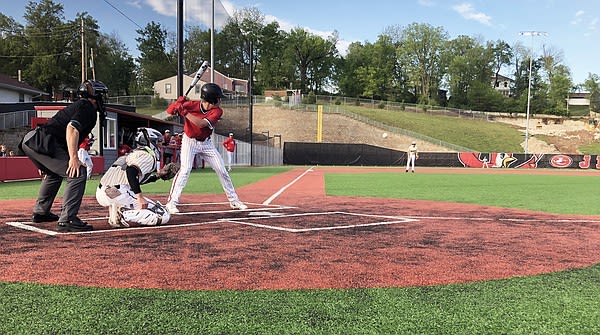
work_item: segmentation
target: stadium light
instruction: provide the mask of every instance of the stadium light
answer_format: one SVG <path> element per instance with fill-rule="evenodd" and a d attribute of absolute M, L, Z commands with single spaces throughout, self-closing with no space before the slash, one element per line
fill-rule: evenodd
<path fill-rule="evenodd" d="M 521 31 L 518 35 L 525 36 L 531 36 L 531 43 L 529 61 L 528 91 L 527 103 L 526 120 L 525 145 L 525 158 L 527 158 L 528 153 L 529 131 L 530 110 L 531 96 L 532 71 L 533 47 L 533 38 L 536 36 L 548 36 L 548 32 L 536 31 Z"/>

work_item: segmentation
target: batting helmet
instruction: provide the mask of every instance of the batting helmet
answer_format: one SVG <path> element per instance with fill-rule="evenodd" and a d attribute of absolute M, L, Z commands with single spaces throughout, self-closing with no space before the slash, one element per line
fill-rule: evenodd
<path fill-rule="evenodd" d="M 134 223 L 146 226 L 154 226 L 161 225 L 167 223 L 170 219 L 170 214 L 160 203 L 156 202 L 157 203 L 149 203 L 147 209 L 136 210 L 136 209 L 122 211 L 122 220 L 129 225 Z"/>
<path fill-rule="evenodd" d="M 224 97 L 223 92 L 220 86 L 214 83 L 208 83 L 204 85 L 203 85 L 201 89 L 201 99 L 208 102 L 212 104 L 214 104 L 218 103 L 220 99 Z"/>

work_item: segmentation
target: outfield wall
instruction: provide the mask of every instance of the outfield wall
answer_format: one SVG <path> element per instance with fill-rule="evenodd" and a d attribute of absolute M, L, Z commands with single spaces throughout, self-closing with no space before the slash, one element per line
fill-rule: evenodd
<path fill-rule="evenodd" d="M 501 152 L 445 152 L 441 153 L 425 152 L 419 154 L 417 166 L 438 167 L 493 168 L 549 168 L 600 169 L 600 156 L 594 155 L 568 154 L 532 154 Z M 406 166 L 407 152 L 363 144 L 321 143 L 284 142 L 283 163 L 289 165 L 334 165 L 357 166 Z"/>

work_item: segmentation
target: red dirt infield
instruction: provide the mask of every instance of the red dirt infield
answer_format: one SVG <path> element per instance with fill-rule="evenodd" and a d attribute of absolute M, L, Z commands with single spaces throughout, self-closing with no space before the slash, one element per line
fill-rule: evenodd
<path fill-rule="evenodd" d="M 204 290 L 222 290 L 402 287 L 456 283 L 525 276 L 589 266 L 600 262 L 600 217 L 548 214 L 530 211 L 440 202 L 325 196 L 324 189 L 324 173 L 365 173 L 372 169 L 321 167 L 310 169 L 302 167 L 238 189 L 241 199 L 249 204 L 248 211 L 234 211 L 229 208 L 224 195 L 183 195 L 180 215 L 175 215 L 165 226 L 115 229 L 109 227 L 106 220 L 107 211 L 98 205 L 93 197 L 86 197 L 79 216 L 95 226 L 92 233 L 62 234 L 56 232 L 54 224 L 33 224 L 29 222 L 33 200 L 3 201 L 0 216 L 0 280 L 105 287 Z M 420 168 L 417 173 L 443 173 L 447 170 Z M 472 169 L 451 169 L 451 173 L 476 172 Z M 400 170 L 374 168 L 373 171 L 405 172 Z M 55 213 L 59 210 L 61 198 L 56 200 Z M 525 173 L 508 169 L 502 173 Z M 494 169 L 484 173 L 501 173 Z"/>

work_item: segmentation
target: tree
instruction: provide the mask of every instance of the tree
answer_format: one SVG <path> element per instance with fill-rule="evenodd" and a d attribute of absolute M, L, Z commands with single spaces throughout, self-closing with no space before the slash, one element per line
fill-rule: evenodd
<path fill-rule="evenodd" d="M 511 60 L 514 54 L 512 49 L 509 44 L 502 40 L 497 40 L 495 44 L 493 43 L 489 43 L 488 46 L 492 50 L 493 58 L 493 66 L 495 79 L 494 82 L 495 87 L 498 83 L 498 78 L 499 74 L 503 67 L 507 66 L 511 64 Z"/>
<path fill-rule="evenodd" d="M 125 45 L 116 34 L 107 35 L 101 34 L 97 49 L 97 55 L 94 59 L 94 65 L 97 78 L 105 83 L 109 89 L 110 96 L 126 95 L 130 95 L 129 87 L 132 81 L 134 81 L 135 64 L 133 58 L 129 53 Z"/>
<path fill-rule="evenodd" d="M 415 88 L 415 92 L 420 103 L 430 104 L 434 101 L 438 94 L 438 89 L 445 70 L 445 64 L 442 63 L 442 54 L 444 51 L 448 34 L 442 27 L 434 27 L 428 24 L 412 23 L 403 30 L 403 35 L 401 41 L 401 45 L 397 50 L 401 62 L 406 68 L 410 83 Z"/>
<path fill-rule="evenodd" d="M 493 52 L 490 46 L 485 47 L 471 37 L 465 36 L 460 36 L 448 43 L 448 48 L 444 55 L 447 59 L 448 67 L 447 73 L 451 96 L 450 105 L 454 107 L 465 108 L 475 108 L 471 103 L 470 97 L 474 97 L 471 91 L 475 85 L 479 87 L 478 92 L 486 96 L 488 95 L 487 90 L 482 90 L 483 86 L 492 89 L 490 83 L 492 75 Z"/>
<path fill-rule="evenodd" d="M 196 71 L 201 65 L 203 61 L 210 61 L 210 42 L 211 38 L 210 30 L 202 30 L 200 27 L 197 26 L 188 28 L 188 32 L 186 40 L 184 42 L 184 53 L 183 58 L 186 71 Z"/>
<path fill-rule="evenodd" d="M 176 55 L 174 50 L 167 51 L 167 41 L 168 35 L 166 29 L 163 29 L 159 23 L 152 21 L 146 25 L 145 29 L 138 29 L 137 33 L 141 36 L 135 39 L 138 43 L 138 49 L 141 55 L 137 58 L 138 66 L 138 75 L 140 87 L 140 91 L 148 94 L 153 92 L 153 84 L 154 82 L 177 74 L 177 68 Z"/>
<path fill-rule="evenodd" d="M 365 79 L 361 74 L 362 70 L 360 70 L 368 65 L 370 56 L 368 52 L 368 47 L 359 42 L 352 42 L 349 46 L 345 57 L 342 57 L 338 63 L 338 71 L 336 75 L 336 82 L 341 94 L 345 96 L 354 97 L 358 97 L 364 93 Z"/>
<path fill-rule="evenodd" d="M 306 93 L 310 91 L 316 92 L 323 88 L 326 78 L 321 75 L 322 71 L 333 69 L 334 60 L 338 53 L 336 48 L 337 38 L 336 34 L 332 35 L 326 40 L 301 28 L 294 28 L 290 33 L 286 42 L 286 56 L 293 60 L 299 79 L 299 86 L 302 91 Z"/>
<path fill-rule="evenodd" d="M 73 63 L 68 51 L 72 42 L 73 26 L 63 23 L 63 5 L 55 3 L 51 0 L 41 0 L 40 3 L 28 2 L 24 17 L 26 21 L 25 30 L 25 35 L 28 41 L 28 54 L 35 55 L 30 65 L 25 71 L 25 76 L 33 85 L 43 89 L 51 96 L 69 80 L 69 68 Z"/>
<path fill-rule="evenodd" d="M 13 18 L 0 13 L 0 54 L 2 58 L 0 62 L 0 73 L 15 76 L 18 70 L 24 70 L 30 63 L 33 58 L 27 57 L 27 41 L 24 34 L 24 27 L 16 22 Z"/>
<path fill-rule="evenodd" d="M 549 101 L 549 105 L 552 110 L 551 110 L 554 114 L 563 115 L 567 115 L 567 100 L 573 86 L 569 68 L 561 64 L 554 67 L 549 78 L 550 84 L 548 95 Z"/>
<path fill-rule="evenodd" d="M 593 112 L 600 112 L 600 76 L 596 74 L 590 73 L 589 72 L 588 76 L 582 85 L 582 87 L 590 93 L 590 110 Z"/>

